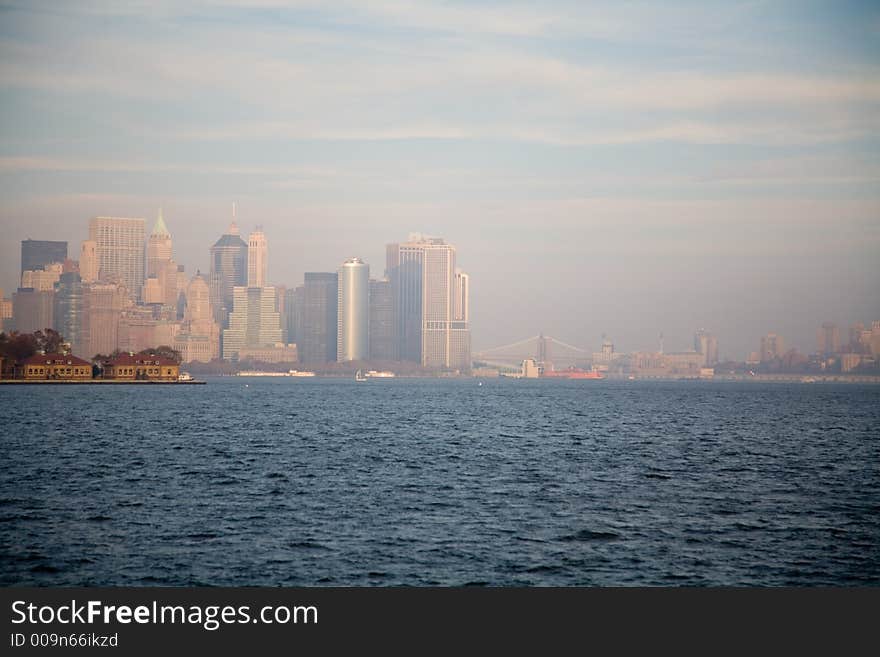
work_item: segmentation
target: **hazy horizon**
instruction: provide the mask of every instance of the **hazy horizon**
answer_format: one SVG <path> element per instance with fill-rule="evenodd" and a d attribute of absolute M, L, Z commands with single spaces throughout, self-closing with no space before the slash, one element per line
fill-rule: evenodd
<path fill-rule="evenodd" d="M 93 215 L 144 217 L 148 234 L 160 205 L 174 241 L 174 258 L 190 274 L 208 269 L 208 249 L 228 227 L 235 201 L 242 235 L 262 224 L 269 243 L 269 281 L 298 286 L 305 271 L 334 271 L 346 257 L 361 256 L 377 278 L 384 272 L 386 243 L 405 240 L 410 231 L 439 235 L 457 247 L 459 266 L 471 275 L 473 351 L 544 333 L 594 351 L 605 333 L 621 351 L 656 349 L 661 330 L 668 351 L 689 349 L 698 327 L 717 334 L 721 355 L 738 359 L 757 349 L 761 335 L 774 331 L 806 353 L 815 350 L 815 331 L 824 320 L 838 323 L 843 341 L 850 322 L 880 320 L 880 8 L 867 3 L 606 3 L 500 4 L 380 2 L 359 4 L 231 0 L 176 7 L 174 3 L 80 3 L 75 7 L 18 1 L 0 5 L 0 92 L 2 99 L 0 286 L 8 297 L 17 288 L 21 239 L 66 239 L 74 259 Z"/>

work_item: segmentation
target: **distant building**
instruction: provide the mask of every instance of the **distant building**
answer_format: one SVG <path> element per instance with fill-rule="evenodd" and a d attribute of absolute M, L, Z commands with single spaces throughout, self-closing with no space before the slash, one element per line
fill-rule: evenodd
<path fill-rule="evenodd" d="M 386 273 L 391 283 L 394 306 L 396 350 L 400 360 L 422 363 L 422 311 L 424 246 L 432 242 L 443 243 L 442 239 L 424 237 L 418 234 L 411 234 L 408 242 L 388 244 L 386 248 Z"/>
<path fill-rule="evenodd" d="M 39 270 L 54 262 L 62 263 L 68 258 L 68 243 L 64 241 L 28 240 L 21 241 L 21 251 L 20 272 Z"/>
<path fill-rule="evenodd" d="M 228 318 L 233 306 L 234 287 L 247 286 L 248 250 L 248 245 L 241 239 L 237 225 L 234 220 L 227 231 L 210 249 L 211 265 L 210 275 L 211 301 L 215 319 L 222 328 L 229 327 Z"/>
<path fill-rule="evenodd" d="M 8 331 L 13 329 L 13 304 L 12 299 L 5 298 L 1 289 L 0 292 L 0 331 Z"/>
<path fill-rule="evenodd" d="M 605 366 L 609 365 L 621 355 L 614 352 L 614 345 L 612 341 L 608 339 L 603 339 L 601 350 L 600 352 L 593 352 L 592 357 L 592 361 L 594 365 L 601 365 Z"/>
<path fill-rule="evenodd" d="M 774 333 L 770 333 L 761 338 L 760 358 L 760 362 L 768 362 L 777 359 L 781 359 L 785 352 L 784 341 L 782 337 Z"/>
<path fill-rule="evenodd" d="M 308 272 L 304 274 L 302 331 L 298 342 L 300 362 L 315 363 L 335 362 L 337 358 L 338 275 L 334 273 Z"/>
<path fill-rule="evenodd" d="M 179 364 L 168 358 L 160 356 L 142 355 L 133 355 L 125 353 L 103 362 L 103 378 L 107 379 L 128 380 L 141 380 L 174 381 L 178 380 L 180 371 Z"/>
<path fill-rule="evenodd" d="M 533 359 L 526 359 L 522 361 L 521 374 L 522 378 L 538 378 L 540 375 L 540 371 L 536 361 Z"/>
<path fill-rule="evenodd" d="M 827 356 L 840 352 L 840 338 L 839 329 L 835 323 L 825 322 L 817 331 L 817 345 L 819 354 Z"/>
<path fill-rule="evenodd" d="M 16 369 L 19 373 L 20 378 L 28 380 L 90 380 L 92 376 L 92 364 L 78 356 L 53 353 L 48 354 L 35 354 L 19 363 Z"/>
<path fill-rule="evenodd" d="M 705 356 L 695 351 L 687 352 L 668 352 L 663 354 L 665 367 L 670 374 L 679 375 L 698 376 L 703 368 Z"/>
<path fill-rule="evenodd" d="M 718 347 L 717 338 L 712 334 L 700 328 L 694 335 L 694 351 L 703 355 L 703 366 L 710 367 L 718 363 Z"/>
<path fill-rule="evenodd" d="M 258 226 L 249 236 L 247 248 L 247 287 L 263 287 L 267 285 L 267 277 L 268 255 L 267 241 L 262 228 Z"/>
<path fill-rule="evenodd" d="M 82 242 L 79 262 L 80 274 L 83 283 L 88 283 L 97 282 L 99 275 L 99 266 L 97 252 L 97 243 L 93 240 L 86 240 Z"/>
<path fill-rule="evenodd" d="M 84 303 L 83 340 L 87 346 L 84 353 L 89 359 L 98 354 L 108 355 L 118 348 L 119 324 L 123 310 L 129 305 L 129 296 L 125 287 L 114 283 L 94 283 L 83 287 Z"/>
<path fill-rule="evenodd" d="M 456 270 L 456 249 L 441 238 L 412 234 L 407 242 L 390 244 L 386 246 L 387 273 L 392 285 L 398 353 L 401 360 L 420 362 L 426 368 L 470 370 L 469 291 L 469 280 L 466 274 Z"/>
<path fill-rule="evenodd" d="M 432 243 L 424 246 L 423 265 L 422 316 L 422 365 L 427 368 L 450 369 L 470 369 L 469 356 L 469 333 L 466 320 L 456 318 L 454 314 L 455 266 L 455 249 L 452 245 Z M 459 308 L 465 309 L 468 304 L 462 303 Z"/>
<path fill-rule="evenodd" d="M 370 285 L 369 276 L 369 266 L 359 258 L 350 258 L 344 262 L 338 271 L 337 316 L 337 361 L 342 362 L 366 360 L 369 356 Z"/>
<path fill-rule="evenodd" d="M 64 270 L 64 265 L 60 262 L 48 263 L 41 269 L 23 271 L 21 277 L 21 288 L 30 288 L 39 291 L 52 291 Z"/>
<path fill-rule="evenodd" d="M 160 208 L 158 216 L 148 240 L 147 249 L 147 258 L 146 279 L 142 298 L 145 303 L 153 303 L 175 307 L 178 299 L 178 266 L 173 260 L 173 242 Z"/>
<path fill-rule="evenodd" d="M 140 299 L 144 282 L 145 264 L 145 223 L 143 218 L 95 217 L 89 223 L 89 240 L 95 242 L 100 281 L 121 284 L 131 299 Z"/>
<path fill-rule="evenodd" d="M 271 287 L 234 287 L 233 292 L 233 309 L 229 316 L 229 328 L 223 330 L 222 348 L 223 358 L 228 360 L 238 358 L 238 352 L 243 348 L 248 348 L 272 346 L 281 342 L 280 320 L 275 308 L 275 289 Z"/>
<path fill-rule="evenodd" d="M 304 297 L 305 291 L 304 286 L 299 286 L 293 289 L 286 289 L 284 307 L 282 318 L 283 332 L 283 341 L 287 343 L 292 343 L 300 345 L 303 325 L 303 317 Z"/>
<path fill-rule="evenodd" d="M 220 357 L 220 327 L 214 319 L 210 298 L 210 288 L 206 278 L 197 272 L 187 286 L 185 295 L 186 305 L 180 330 L 174 338 L 174 349 L 180 353 L 182 362 L 209 362 Z"/>
<path fill-rule="evenodd" d="M 168 313 L 161 312 L 161 306 L 150 306 L 141 305 L 128 307 L 119 318 L 117 347 L 120 351 L 137 352 L 161 346 L 172 346 L 176 336 L 180 329 L 180 323 L 176 321 L 176 312 L 173 319 Z"/>
<path fill-rule="evenodd" d="M 275 345 L 260 347 L 244 347 L 238 351 L 238 361 L 240 362 L 249 360 L 272 364 L 291 363 L 296 363 L 298 360 L 297 348 L 295 344 L 289 344 L 279 343 Z"/>
<path fill-rule="evenodd" d="M 397 361 L 394 324 L 394 311 L 392 289 L 390 280 L 370 280 L 370 295 L 369 356 L 370 360 L 383 361 Z"/>
<path fill-rule="evenodd" d="M 87 353 L 87 344 L 85 332 L 85 302 L 83 285 L 79 274 L 75 272 L 61 274 L 54 296 L 53 327 L 70 344 L 72 353 Z"/>
<path fill-rule="evenodd" d="M 54 326 L 54 290 L 44 291 L 39 291 L 32 288 L 19 288 L 13 295 L 12 301 L 13 307 L 13 325 L 15 330 L 21 333 L 31 333 L 37 331 L 41 331 Z"/>
<path fill-rule="evenodd" d="M 861 363 L 864 357 L 863 355 L 856 353 L 844 353 L 840 355 L 841 372 L 846 373 L 856 369 Z"/>

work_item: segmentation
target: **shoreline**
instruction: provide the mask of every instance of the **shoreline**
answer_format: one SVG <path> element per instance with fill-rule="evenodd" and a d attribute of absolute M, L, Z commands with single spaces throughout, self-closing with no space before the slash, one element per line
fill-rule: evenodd
<path fill-rule="evenodd" d="M 158 384 L 171 385 L 205 385 L 207 382 L 203 380 L 181 381 L 173 380 L 126 380 L 104 379 L 77 380 L 39 379 L 0 379 L 0 385 L 27 384 L 25 385 L 42 384 L 112 384 L 121 385 L 125 384 L 152 385 Z"/>

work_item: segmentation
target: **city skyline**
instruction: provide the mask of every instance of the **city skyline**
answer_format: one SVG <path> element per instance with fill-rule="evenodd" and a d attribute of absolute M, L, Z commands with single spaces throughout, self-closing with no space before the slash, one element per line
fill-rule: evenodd
<path fill-rule="evenodd" d="M 234 346 L 215 353 L 225 359 L 236 358 L 239 348 L 247 347 L 256 355 L 265 347 L 291 341 L 291 319 L 284 309 L 286 302 L 294 306 L 295 294 L 304 290 L 310 276 L 315 280 L 326 277 L 335 283 L 325 307 L 338 311 L 327 320 L 335 325 L 337 333 L 328 333 L 329 326 L 323 328 L 323 341 L 327 341 L 327 361 L 360 360 L 373 357 L 373 325 L 378 326 L 370 301 L 372 294 L 382 295 L 379 313 L 385 311 L 385 294 L 389 294 L 386 324 L 398 322 L 399 337 L 386 336 L 396 344 L 380 348 L 384 360 L 419 360 L 423 366 L 453 369 L 469 367 L 461 354 L 470 354 L 470 276 L 456 266 L 455 249 L 442 238 L 410 232 L 407 242 L 385 244 L 386 260 L 383 276 L 372 276 L 368 263 L 357 257 L 345 259 L 336 273 L 304 272 L 302 285 L 271 284 L 267 273 L 268 241 L 262 226 L 255 227 L 246 243 L 241 237 L 233 204 L 232 223 L 210 249 L 212 268 L 211 274 L 185 273 L 185 265 L 179 265 L 173 261 L 173 237 L 165 222 L 161 207 L 148 237 L 144 236 L 147 220 L 139 218 L 95 217 L 88 221 L 88 238 L 82 241 L 81 256 L 96 262 L 85 264 L 85 271 L 103 271 L 98 262 L 99 242 L 104 244 L 101 260 L 108 260 L 110 270 L 98 279 L 86 297 L 110 293 L 122 296 L 111 306 L 121 308 L 121 299 L 126 296 L 136 305 L 128 312 L 138 314 L 141 304 L 184 305 L 178 308 L 179 320 L 183 320 L 179 345 L 172 333 L 163 343 L 177 346 L 185 354 L 213 354 L 216 350 L 216 336 L 232 327 L 223 310 L 218 313 L 215 299 L 222 301 L 222 279 L 228 279 L 229 293 L 238 298 L 243 312 L 236 321 L 238 326 L 231 334 Z M 815 329 L 816 349 L 786 342 L 786 337 L 773 332 L 761 334 L 758 348 L 748 350 L 742 357 L 730 356 L 719 350 L 717 334 L 704 328 L 694 329 L 692 346 L 665 348 L 665 335 L 661 332 L 658 337 L 657 348 L 615 349 L 613 342 L 604 332 L 601 337 L 601 352 L 593 353 L 592 364 L 608 364 L 612 353 L 616 356 L 629 352 L 636 358 L 666 353 L 682 356 L 695 352 L 704 355 L 700 365 L 710 367 L 721 362 L 732 361 L 758 364 L 784 358 L 791 353 L 833 356 L 846 352 L 841 347 L 863 344 L 856 351 L 870 345 L 857 335 L 860 327 L 870 333 L 872 324 L 876 327 L 877 321 L 855 319 L 842 324 L 847 339 L 841 341 L 841 325 L 825 321 Z M 18 294 L 27 294 L 30 287 L 40 290 L 55 290 L 55 298 L 41 301 L 35 297 L 34 303 L 50 304 L 42 311 L 29 311 L 30 323 L 40 316 L 51 317 L 58 314 L 59 303 L 74 318 L 79 316 L 82 292 L 78 275 L 75 281 L 67 272 L 68 263 L 77 266 L 77 260 L 65 258 L 64 263 L 52 262 L 50 255 L 70 251 L 66 241 L 34 240 L 30 238 L 21 242 L 21 261 L 33 264 L 46 260 L 44 273 L 40 264 L 36 271 L 23 270 Z M 351 334 L 344 349 L 341 330 L 352 331 L 347 327 L 349 314 L 342 310 L 348 303 L 342 272 L 352 265 L 363 269 L 365 278 L 357 285 L 365 298 L 358 313 L 359 338 Z M 465 330 L 466 342 L 456 348 L 465 350 L 452 357 L 450 334 L 443 333 L 443 356 L 438 356 L 435 338 L 428 352 L 424 352 L 425 338 L 436 333 L 440 317 L 448 317 L 449 326 Z M 439 297 L 425 300 L 430 317 L 417 313 L 416 326 L 407 326 L 406 311 L 397 315 L 398 308 L 422 305 L 421 289 L 424 275 L 436 279 L 432 288 Z M 216 321 L 195 325 L 200 329 L 193 334 L 192 312 L 187 308 L 187 297 L 195 283 L 197 304 L 212 310 Z M 99 342 L 90 341 L 88 327 L 75 328 L 75 321 L 66 318 L 55 323 L 69 322 L 73 346 L 89 344 L 109 345 L 108 329 L 101 326 Z M 143 285 L 140 292 L 129 291 L 124 282 L 118 291 L 105 285 L 108 281 L 125 280 L 135 275 L 130 270 L 142 270 Z M 417 287 L 417 296 L 407 301 L 405 286 L 396 281 L 398 269 Z M 408 339 L 404 335 L 413 328 L 416 334 L 415 355 L 406 356 Z M 258 317 L 247 319 L 249 307 L 262 307 L 273 319 Z M 273 335 L 272 339 L 246 341 L 245 335 L 255 320 L 254 335 Z M 140 235 L 144 238 L 140 256 L 132 253 L 133 235 Z M 171 279 L 168 293 L 164 292 L 166 281 L 159 287 L 154 287 L 165 270 Z M 351 339 L 364 342 L 354 349 L 359 357 L 350 359 L 342 355 L 352 350 Z M 408 260 L 419 264 L 416 278 L 407 272 Z M 203 284 L 209 289 L 210 305 L 203 298 L 198 284 Z M 117 247 L 123 255 L 121 265 L 119 255 L 108 256 L 106 252 Z M 112 337 L 121 348 L 127 346 L 125 337 Z M 147 324 L 155 324 L 153 314 L 146 313 Z M 120 326 L 128 330 L 134 320 L 129 319 Z M 26 331 L 38 330 L 39 326 L 27 324 Z M 388 292 L 380 292 L 382 286 L 388 286 Z M 112 350 L 101 347 L 96 352 Z M 229 270 L 217 269 L 221 264 Z"/>
<path fill-rule="evenodd" d="M 383 244 L 415 230 L 453 240 L 473 281 L 471 324 L 475 350 L 543 331 L 594 350 L 608 334 L 622 350 L 653 349 L 662 331 L 669 349 L 688 349 L 696 326 L 715 333 L 723 356 L 742 358 L 769 331 L 807 352 L 813 349 L 816 327 L 830 320 L 841 327 L 880 316 L 878 123 L 878 7 L 854 1 L 822 5 L 706 2 L 673 5 L 550 3 L 538 10 L 525 4 L 403 3 L 362 6 L 232 1 L 182 9 L 171 3 L 58 6 L 25 2 L 5 3 L 0 24 L 2 114 L 0 286 L 14 291 L 21 239 L 65 239 L 76 258 L 83 220 L 101 215 L 150 217 L 162 206 L 175 236 L 175 258 L 191 273 L 211 271 L 204 245 L 229 223 L 229 205 L 238 201 L 244 236 L 261 224 L 274 244 L 267 271 L 270 284 L 299 282 L 306 271 L 334 271 L 342 258 L 357 254 L 376 271 L 384 260 Z"/>

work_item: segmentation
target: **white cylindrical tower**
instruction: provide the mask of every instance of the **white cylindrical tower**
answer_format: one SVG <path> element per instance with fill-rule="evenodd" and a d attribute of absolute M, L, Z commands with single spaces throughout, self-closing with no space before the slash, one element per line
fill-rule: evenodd
<path fill-rule="evenodd" d="M 350 258 L 344 262 L 338 271 L 338 306 L 337 359 L 340 362 L 368 359 L 369 355 L 369 266 L 359 258 Z"/>

